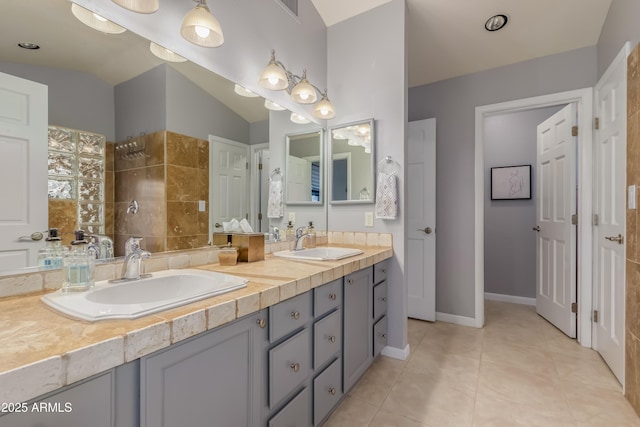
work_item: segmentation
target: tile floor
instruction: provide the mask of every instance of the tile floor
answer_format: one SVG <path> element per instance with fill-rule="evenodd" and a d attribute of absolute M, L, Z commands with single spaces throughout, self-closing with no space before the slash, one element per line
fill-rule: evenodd
<path fill-rule="evenodd" d="M 622 395 L 620 385 L 596 352 L 581 347 L 535 313 L 535 307 L 491 301 L 486 301 L 486 327 L 482 330 L 442 322 L 432 323 L 410 320 L 408 329 L 411 354 L 407 362 L 383 357 L 379 358 L 350 392 L 327 422 L 324 427 L 348 426 L 391 427 L 448 427 L 511 426 L 570 427 L 595 426 L 611 427 L 640 426 L 640 419 Z"/>

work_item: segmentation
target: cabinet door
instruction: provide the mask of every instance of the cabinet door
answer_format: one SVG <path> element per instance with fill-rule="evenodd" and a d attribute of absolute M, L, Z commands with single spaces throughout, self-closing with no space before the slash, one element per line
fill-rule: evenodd
<path fill-rule="evenodd" d="M 260 312 L 227 325 L 141 359 L 141 427 L 167 427 L 253 426 L 259 424 L 262 383 L 261 373 L 265 369 L 262 354 L 263 344 L 266 340 L 266 328 L 261 328 L 260 321 L 266 313 Z"/>
<path fill-rule="evenodd" d="M 344 291 L 343 295 L 344 301 L 343 370 L 344 374 L 343 385 L 345 393 L 351 388 L 368 367 L 372 360 L 372 336 L 371 332 L 372 314 L 372 267 L 344 276 Z"/>

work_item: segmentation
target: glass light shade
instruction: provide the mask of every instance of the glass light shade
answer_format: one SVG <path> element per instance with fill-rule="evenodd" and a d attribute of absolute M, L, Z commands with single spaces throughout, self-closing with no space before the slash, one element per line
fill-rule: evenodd
<path fill-rule="evenodd" d="M 297 84 L 296 84 L 292 90 L 291 95 L 292 98 L 295 102 L 303 104 L 311 104 L 317 101 L 317 94 L 315 89 L 308 81 L 304 76 L 303 79 Z"/>
<path fill-rule="evenodd" d="M 156 12 L 159 8 L 159 0 L 111 0 L 116 4 L 124 8 L 134 12 L 147 14 Z"/>
<path fill-rule="evenodd" d="M 183 57 L 177 54 L 172 51 L 161 46 L 153 42 L 150 42 L 150 51 L 157 57 L 163 60 L 170 62 L 185 62 L 188 60 Z"/>
<path fill-rule="evenodd" d="M 288 81 L 286 73 L 280 66 L 275 63 L 275 60 L 272 59 L 262 72 L 259 78 L 258 82 L 261 87 L 272 90 L 283 90 L 288 88 Z"/>
<path fill-rule="evenodd" d="M 303 116 L 297 113 L 293 112 L 292 111 L 290 118 L 290 119 L 293 123 L 300 124 L 306 124 L 310 123 L 310 120 Z"/>
<path fill-rule="evenodd" d="M 235 88 L 234 89 L 235 93 L 241 96 L 245 97 L 254 98 L 260 96 L 238 84 L 235 84 Z"/>
<path fill-rule="evenodd" d="M 333 133 L 333 139 L 342 140 L 347 140 L 348 138 L 339 132 L 334 130 Z"/>
<path fill-rule="evenodd" d="M 224 43 L 224 39 L 221 27 L 218 21 L 210 12 L 204 0 L 202 0 L 197 6 L 186 14 L 182 22 L 180 33 L 185 40 L 202 47 L 218 47 Z"/>
<path fill-rule="evenodd" d="M 273 111 L 281 111 L 285 110 L 285 108 L 274 102 L 268 99 L 265 99 L 264 105 L 265 107 L 266 108 Z"/>
<path fill-rule="evenodd" d="M 313 112 L 314 117 L 322 119 L 331 119 L 336 116 L 335 109 L 331 103 L 326 96 L 323 96 L 321 100 L 315 106 Z"/>
<path fill-rule="evenodd" d="M 71 9 L 72 13 L 80 22 L 98 31 L 109 34 L 119 34 L 125 32 L 126 29 L 96 14 L 91 11 L 80 6 L 72 2 Z"/>

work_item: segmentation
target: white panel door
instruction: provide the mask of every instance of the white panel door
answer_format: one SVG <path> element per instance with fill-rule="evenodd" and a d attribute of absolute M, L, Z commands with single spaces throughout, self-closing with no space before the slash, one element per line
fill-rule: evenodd
<path fill-rule="evenodd" d="M 594 145 L 594 244 L 593 276 L 594 280 L 594 309 L 598 314 L 596 319 L 594 315 L 593 346 L 602 356 L 620 382 L 624 381 L 625 256 L 626 210 L 625 198 L 626 176 L 626 123 L 627 57 L 629 53 L 628 43 L 619 54 L 595 87 L 595 112 L 600 128 L 595 130 Z"/>
<path fill-rule="evenodd" d="M 47 230 L 48 213 L 47 176 L 48 130 L 48 88 L 42 84 L 0 73 L 0 181 L 3 185 L 0 207 L 0 262 L 1 270 L 20 268 L 37 264 L 37 252 L 44 242 L 19 238 L 30 235 L 34 232 Z"/>
<path fill-rule="evenodd" d="M 210 213 L 210 232 L 223 231 L 222 223 L 227 222 L 234 218 L 240 220 L 248 216 L 248 199 L 249 189 L 247 176 L 248 168 L 247 162 L 248 156 L 248 146 L 244 144 L 209 135 L 211 152 Z"/>
<path fill-rule="evenodd" d="M 428 119 L 408 123 L 409 134 L 407 163 L 408 181 L 408 241 L 407 264 L 408 292 L 408 317 L 431 321 L 436 321 L 435 295 L 435 271 L 436 237 L 435 229 L 436 215 L 436 119 Z"/>
<path fill-rule="evenodd" d="M 311 164 L 308 160 L 292 156 L 288 156 L 286 176 L 286 185 L 287 202 L 298 202 L 311 201 Z"/>
<path fill-rule="evenodd" d="M 571 307 L 576 301 L 576 226 L 572 224 L 572 216 L 577 211 L 576 194 L 576 137 L 572 136 L 572 128 L 577 121 L 576 104 L 570 104 L 539 125 L 537 129 L 537 180 L 536 207 L 538 235 L 537 240 L 536 281 L 537 285 L 536 304 L 537 312 L 544 317 L 571 338 L 576 338 L 576 314 L 572 312 Z"/>

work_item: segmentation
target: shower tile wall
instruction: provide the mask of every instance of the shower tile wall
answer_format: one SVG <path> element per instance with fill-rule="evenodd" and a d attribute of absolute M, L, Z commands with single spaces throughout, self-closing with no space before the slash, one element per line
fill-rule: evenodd
<path fill-rule="evenodd" d="M 112 239 L 114 239 L 114 217 L 115 213 L 114 198 L 114 167 L 115 169 L 114 160 L 114 143 L 107 143 L 106 146 L 105 172 L 104 197 L 105 205 L 104 209 L 105 221 L 105 234 Z"/>

